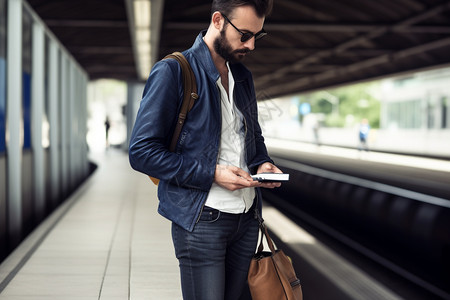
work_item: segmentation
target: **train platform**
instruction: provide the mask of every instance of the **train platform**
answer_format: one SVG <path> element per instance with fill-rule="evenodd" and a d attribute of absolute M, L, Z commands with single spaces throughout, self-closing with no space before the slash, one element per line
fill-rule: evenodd
<path fill-rule="evenodd" d="M 362 151 L 355 149 L 340 147 L 324 145 L 319 146 L 313 143 L 290 140 L 270 138 L 266 138 L 265 141 L 268 148 L 272 150 L 272 152 L 287 151 L 294 151 L 300 153 L 312 153 L 317 155 L 357 160 L 391 165 L 396 166 L 404 166 L 421 169 L 426 169 L 431 171 L 448 172 L 450 173 L 450 159 L 446 160 L 433 158 L 421 157 L 410 155 L 405 155 L 386 153 L 374 151 Z"/>
<path fill-rule="evenodd" d="M 277 164 L 287 166 L 293 164 L 285 159 L 294 161 L 304 165 L 341 174 L 352 176 L 358 180 L 363 179 L 390 186 L 389 189 L 398 188 L 419 193 L 421 200 L 426 199 L 449 208 L 450 160 L 371 151 L 362 151 L 355 149 L 312 144 L 289 140 L 267 138 L 266 143 L 270 155 Z"/>
<path fill-rule="evenodd" d="M 181 299 L 178 265 L 171 242 L 170 222 L 157 214 L 156 188 L 147 177 L 132 170 L 129 165 L 126 153 L 112 149 L 106 153 L 92 158 L 98 165 L 96 172 L 60 207 L 23 242 L 20 246 L 0 267 L 0 299 L 15 300 L 31 299 L 36 300 L 106 299 L 111 300 L 136 299 Z"/>
<path fill-rule="evenodd" d="M 157 214 L 156 188 L 147 177 L 130 169 L 126 153 L 111 149 L 104 154 L 92 156 L 92 160 L 99 166 L 95 173 L 66 201 L 35 230 L 26 239 L 0 266 L 0 300 L 105 299 L 111 300 L 136 299 L 153 299 L 162 300 L 181 299 L 178 263 L 175 257 L 170 234 L 170 222 Z M 287 246 L 301 254 L 307 262 L 340 291 L 342 296 L 333 299 L 400 299 L 397 295 L 377 282 L 373 277 L 349 263 L 281 214 L 276 209 L 265 204 L 263 216 L 270 230 Z M 311 273 L 303 268 L 298 275 L 306 284 L 315 278 L 305 279 Z M 305 295 L 312 294 L 312 284 L 304 287 Z"/>

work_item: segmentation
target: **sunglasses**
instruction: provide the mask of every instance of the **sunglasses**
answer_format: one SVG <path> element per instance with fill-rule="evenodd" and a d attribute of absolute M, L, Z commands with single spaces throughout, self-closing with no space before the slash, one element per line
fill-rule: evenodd
<path fill-rule="evenodd" d="M 255 37 L 255 41 L 260 39 L 266 35 L 267 35 L 267 32 L 263 29 L 260 31 L 254 34 L 251 32 L 243 32 L 239 29 L 230 21 L 226 15 L 222 14 L 222 15 L 228 23 L 230 23 L 241 35 L 241 42 L 243 43 L 249 40 L 254 37 Z"/>

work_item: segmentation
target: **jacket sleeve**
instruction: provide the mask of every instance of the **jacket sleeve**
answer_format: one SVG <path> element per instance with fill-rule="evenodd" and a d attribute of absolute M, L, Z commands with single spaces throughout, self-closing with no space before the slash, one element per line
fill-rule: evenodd
<path fill-rule="evenodd" d="M 251 138 L 254 144 L 255 148 L 255 152 L 252 158 L 248 162 L 248 166 L 252 174 L 256 173 L 258 167 L 262 164 L 266 162 L 274 163 L 272 159 L 269 157 L 260 125 L 258 121 L 258 108 L 253 81 L 251 75 L 249 75 L 249 79 L 247 80 L 247 84 L 249 88 L 250 98 L 250 113 L 252 124 L 252 128 L 251 132 L 252 134 Z"/>
<path fill-rule="evenodd" d="M 260 126 L 257 119 L 256 119 L 254 131 L 254 135 L 256 150 L 256 154 L 254 158 L 252 160 L 249 165 L 249 169 L 252 170 L 252 173 L 256 173 L 257 168 L 262 164 L 266 162 L 270 162 L 270 163 L 274 164 L 273 160 L 269 157 Z"/>
<path fill-rule="evenodd" d="M 192 157 L 186 158 L 181 154 L 173 153 L 168 150 L 173 133 L 179 109 L 181 105 L 183 89 L 181 75 L 181 68 L 175 60 L 169 59 L 158 62 L 153 68 L 146 84 L 131 136 L 129 148 L 129 161 L 133 169 L 159 179 L 173 182 L 181 186 L 186 185 L 192 188 L 208 190 L 210 180 L 204 180 L 211 176 L 211 172 L 199 161 Z"/>

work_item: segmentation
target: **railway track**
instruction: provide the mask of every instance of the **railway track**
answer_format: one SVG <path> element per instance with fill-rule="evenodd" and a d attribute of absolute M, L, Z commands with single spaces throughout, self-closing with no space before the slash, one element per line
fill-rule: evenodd
<path fill-rule="evenodd" d="M 450 228 L 450 201 L 444 198 L 419 192 L 416 185 L 416 190 L 406 189 L 408 182 L 400 186 L 388 184 L 389 175 L 399 180 L 393 168 L 383 183 L 370 179 L 371 168 L 366 170 L 366 178 L 344 174 L 349 167 L 346 161 L 342 161 L 341 172 L 337 172 L 339 164 L 335 163 L 332 171 L 306 164 L 272 155 L 277 165 L 286 173 L 290 173 L 290 181 L 277 190 L 264 192 L 264 199 L 290 217 L 296 223 L 301 224 L 320 237 L 334 248 L 339 249 L 350 259 L 362 262 L 363 268 L 369 268 L 378 274 L 396 289 L 400 286 L 405 299 L 450 299 Z M 412 178 L 420 178 L 411 173 Z M 380 176 L 374 171 L 373 176 Z M 430 177 L 423 179 L 430 181 Z"/>

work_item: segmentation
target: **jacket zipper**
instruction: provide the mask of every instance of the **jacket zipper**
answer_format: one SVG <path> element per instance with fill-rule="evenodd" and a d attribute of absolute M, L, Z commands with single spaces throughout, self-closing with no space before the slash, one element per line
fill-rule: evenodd
<path fill-rule="evenodd" d="M 242 116 L 244 128 L 244 142 L 245 160 L 246 160 L 245 162 L 247 165 L 248 159 L 247 155 L 248 151 L 246 151 L 246 141 L 248 129 L 246 118 L 244 112 L 237 106 L 240 106 L 236 103 L 238 102 L 234 101 L 236 108 L 237 109 L 241 112 L 240 113 Z M 245 201 L 244 202 L 244 207 L 245 205 L 244 211 L 248 210 L 247 209 Z M 235 93 L 235 89 L 233 92 L 233 96 L 235 100 L 236 100 Z"/>
<path fill-rule="evenodd" d="M 247 164 L 248 159 L 247 155 L 248 151 L 246 151 L 246 141 L 248 129 L 247 123 L 244 113 L 241 112 L 241 113 L 243 117 L 245 131 L 244 132 L 244 147 L 246 162 Z"/>
<path fill-rule="evenodd" d="M 206 204 L 206 199 L 202 205 L 201 209 L 195 223 L 196 224 L 198 223 L 200 219 L 204 208 Z M 216 161 L 216 165 L 218 164 L 219 158 L 219 151 L 217 151 Z M 220 142 L 221 134 L 221 128 L 219 131 L 219 140 Z M 218 86 L 217 85 L 217 89 L 220 96 L 220 90 Z M 220 112 L 220 121 L 221 119 L 221 110 Z M 220 124 L 220 129 L 222 125 L 223 124 Z M 220 146 L 215 147 L 217 148 Z"/>
<path fill-rule="evenodd" d="M 246 145 L 247 129 L 247 122 L 245 116 L 243 112 L 241 112 L 243 120 L 244 126 L 244 142 L 245 160 L 246 160 L 245 163 L 247 165 L 247 169 L 248 167 L 247 163 L 248 159 L 247 155 L 248 151 L 246 151 Z M 243 211 L 247 211 L 246 202 L 244 201 L 245 210 Z M 238 110 L 237 106 L 236 107 Z M 256 194 L 256 191 L 255 192 Z"/>

